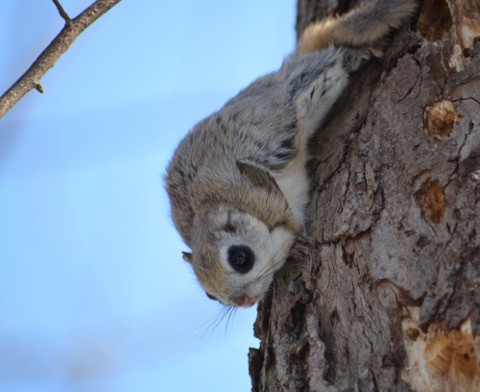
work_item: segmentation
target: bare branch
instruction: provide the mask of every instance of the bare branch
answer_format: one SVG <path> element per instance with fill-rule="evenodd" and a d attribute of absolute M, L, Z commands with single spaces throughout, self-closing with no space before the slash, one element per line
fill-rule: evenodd
<path fill-rule="evenodd" d="M 40 84 L 40 80 L 46 73 L 49 69 L 53 67 L 60 57 L 64 54 L 79 35 L 89 26 L 110 9 L 122 0 L 97 0 L 90 6 L 74 19 L 70 20 L 60 32 L 30 67 L 0 98 L 0 119 L 28 92 L 33 89 L 43 92 L 43 88 Z M 63 18 L 65 17 L 60 10 L 70 19 L 57 0 L 53 0 Z"/>
<path fill-rule="evenodd" d="M 65 22 L 67 25 L 71 23 L 71 20 L 69 16 L 62 6 L 58 0 L 53 0 L 54 3 L 60 15 L 65 21 Z"/>

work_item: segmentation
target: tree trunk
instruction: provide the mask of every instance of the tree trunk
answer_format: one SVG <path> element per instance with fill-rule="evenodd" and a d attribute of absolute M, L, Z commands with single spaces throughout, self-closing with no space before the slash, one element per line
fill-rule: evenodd
<path fill-rule="evenodd" d="M 430 391 L 480 391 L 480 36 L 480 5 L 478 0 L 425 0 L 414 29 L 405 28 L 395 36 L 382 64 L 371 64 L 358 76 L 342 99 L 332 123 L 319 134 L 315 147 L 320 161 L 314 172 L 314 192 L 309 208 L 309 232 L 315 241 L 308 264 L 289 266 L 278 273 L 269 296 L 259 307 L 254 333 L 261 339 L 260 349 L 251 349 L 249 357 L 253 391 L 366 391 L 407 390 Z M 354 5 L 349 0 L 298 0 L 297 35 L 311 22 L 326 15 L 344 12 Z"/>

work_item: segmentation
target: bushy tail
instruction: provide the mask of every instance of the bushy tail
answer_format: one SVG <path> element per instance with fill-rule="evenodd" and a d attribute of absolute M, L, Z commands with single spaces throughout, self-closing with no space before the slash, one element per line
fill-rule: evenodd
<path fill-rule="evenodd" d="M 326 47 L 332 44 L 337 45 L 362 46 L 371 45 L 377 43 L 391 31 L 399 27 L 403 23 L 412 18 L 419 4 L 419 0 L 374 0 L 354 9 L 350 12 L 338 18 L 328 18 L 312 24 L 307 27 L 303 33 L 298 43 L 297 50 L 298 53 L 309 53 Z"/>

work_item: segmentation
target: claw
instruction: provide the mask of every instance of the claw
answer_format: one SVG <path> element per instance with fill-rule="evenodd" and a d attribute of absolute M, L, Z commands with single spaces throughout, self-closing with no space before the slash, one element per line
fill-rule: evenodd
<path fill-rule="evenodd" d="M 372 47 L 366 47 L 358 49 L 351 49 L 344 59 L 345 68 L 350 72 L 354 72 L 359 69 L 372 58 L 376 58 L 380 59 L 384 57 L 384 52 L 380 48 Z"/>
<path fill-rule="evenodd" d="M 290 251 L 290 256 L 297 260 L 307 260 L 309 257 L 309 251 L 314 242 L 312 238 L 307 236 L 298 236 Z"/>

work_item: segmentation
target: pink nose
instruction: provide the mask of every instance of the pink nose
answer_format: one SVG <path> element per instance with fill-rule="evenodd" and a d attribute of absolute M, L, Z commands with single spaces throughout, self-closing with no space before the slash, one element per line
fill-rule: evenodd
<path fill-rule="evenodd" d="M 247 296 L 244 296 L 233 299 L 233 301 L 235 304 L 235 305 L 243 307 L 249 307 L 253 305 L 257 302 L 257 299 L 246 295 Z"/>

